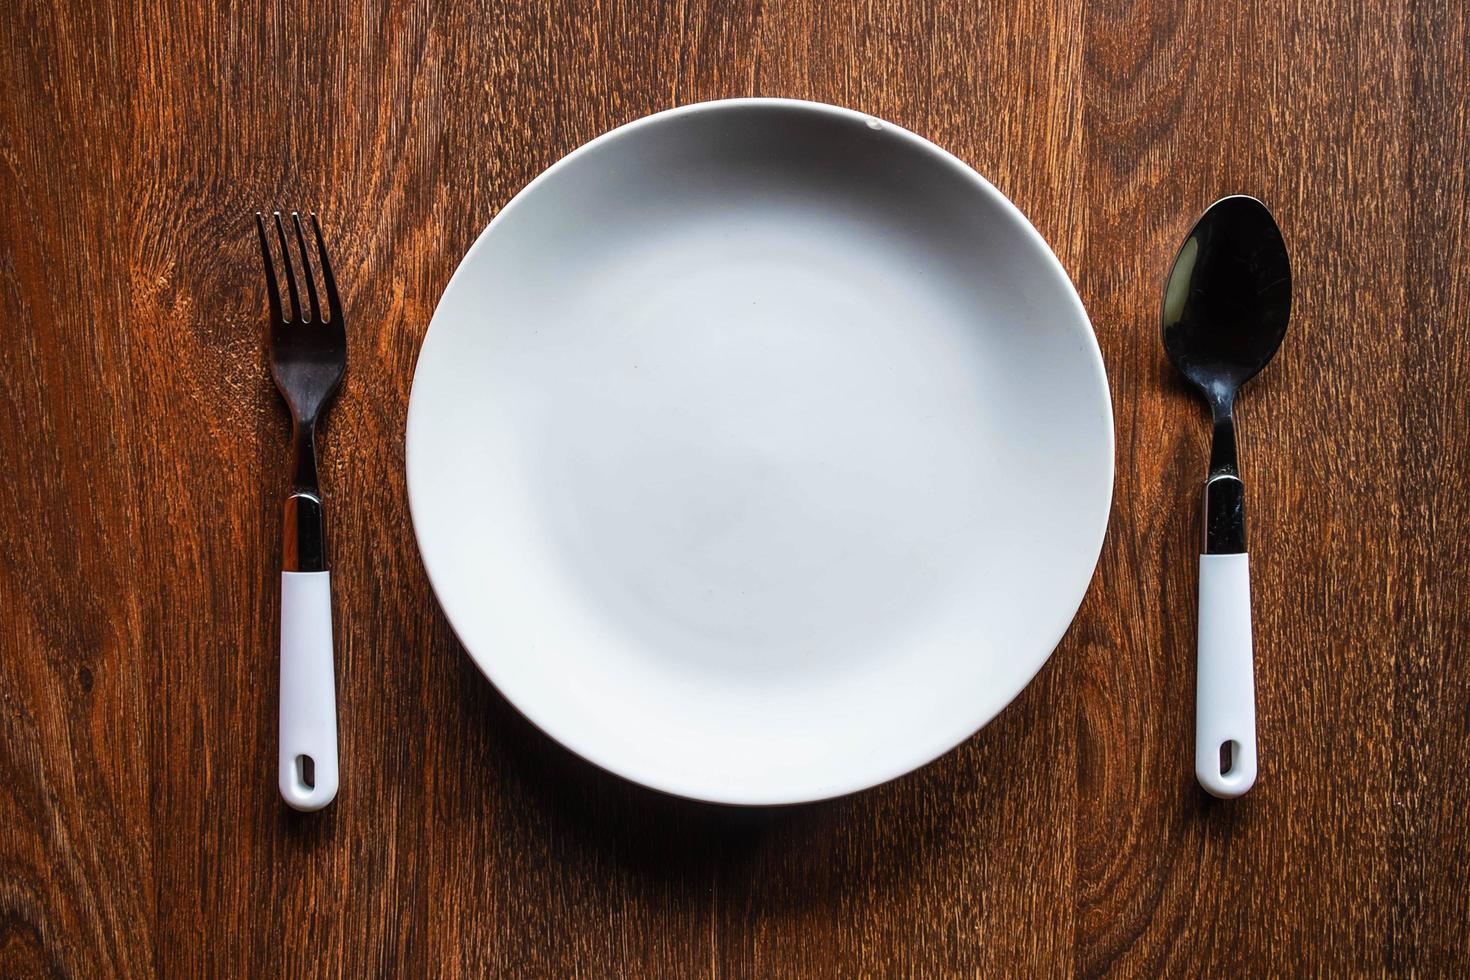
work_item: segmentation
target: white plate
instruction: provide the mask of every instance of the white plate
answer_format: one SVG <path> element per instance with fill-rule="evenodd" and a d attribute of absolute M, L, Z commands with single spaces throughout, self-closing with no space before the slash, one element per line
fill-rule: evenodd
<path fill-rule="evenodd" d="M 463 260 L 437 308 L 416 368 L 407 428 L 408 489 L 419 546 L 437 597 L 464 646 L 499 690 L 538 727 L 594 764 L 661 791 L 723 803 L 778 804 L 832 797 L 881 783 L 934 759 L 991 720 L 1040 669 L 1075 614 L 1099 555 L 1112 493 L 1113 435 L 1108 387 L 1093 331 L 1066 274 L 1037 232 L 1004 196 L 959 160 L 906 130 L 842 108 L 783 100 L 734 100 L 673 109 L 616 129 L 570 154 L 532 182 L 493 220 Z"/>

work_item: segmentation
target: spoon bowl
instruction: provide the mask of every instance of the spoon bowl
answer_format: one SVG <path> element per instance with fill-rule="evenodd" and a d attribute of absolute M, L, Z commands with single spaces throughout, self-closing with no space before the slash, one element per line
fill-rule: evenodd
<path fill-rule="evenodd" d="M 1237 194 L 1214 203 L 1198 221 L 1178 253 L 1165 289 L 1162 322 L 1164 348 L 1173 365 L 1213 403 L 1229 403 L 1237 390 L 1271 360 L 1284 338 L 1290 311 L 1291 281 L 1289 262 L 1284 239 L 1269 210 L 1255 198 Z"/>

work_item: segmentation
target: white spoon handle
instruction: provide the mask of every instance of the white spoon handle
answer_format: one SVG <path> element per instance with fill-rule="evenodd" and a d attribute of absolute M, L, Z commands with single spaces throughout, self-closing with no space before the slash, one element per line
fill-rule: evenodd
<path fill-rule="evenodd" d="M 281 582 L 280 698 L 278 775 L 280 792 L 290 807 L 305 811 L 320 810 L 332 801 L 338 790 L 338 762 L 329 571 L 296 572 L 284 571 Z"/>
<path fill-rule="evenodd" d="M 1242 795 L 1253 785 L 1257 772 L 1257 757 L 1248 555 L 1242 554 L 1202 554 L 1199 567 L 1197 711 L 1195 766 L 1198 782 L 1216 797 L 1233 798 Z M 1229 766 L 1222 773 L 1222 747 L 1229 743 Z"/>

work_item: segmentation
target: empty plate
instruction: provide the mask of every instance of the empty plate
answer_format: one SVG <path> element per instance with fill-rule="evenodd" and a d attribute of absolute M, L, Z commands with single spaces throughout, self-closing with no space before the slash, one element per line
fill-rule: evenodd
<path fill-rule="evenodd" d="M 1108 388 L 1096 340 L 1074 289 L 1044 240 L 1007 199 L 962 162 L 905 129 L 843 108 L 784 100 L 732 100 L 667 111 L 616 129 L 573 152 L 535 179 L 496 216 L 464 258 L 438 305 L 417 363 L 407 427 L 408 484 L 415 532 L 434 591 L 463 645 L 498 689 L 540 729 L 596 765 L 658 790 L 715 802 L 774 805 L 830 797 L 875 785 L 931 761 L 990 721 L 1038 672 L 1075 614 L 1098 558 L 1112 494 L 1113 434 Z"/>

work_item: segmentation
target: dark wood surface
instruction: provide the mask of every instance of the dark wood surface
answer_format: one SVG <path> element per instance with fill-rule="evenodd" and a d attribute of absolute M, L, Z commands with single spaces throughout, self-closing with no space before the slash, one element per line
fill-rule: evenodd
<path fill-rule="evenodd" d="M 678 977 L 1116 975 L 1450 974 L 1470 972 L 1470 275 L 1470 14 L 1453 0 L 1281 4 L 1187 0 L 889 3 L 446 3 L 8 0 L 0 15 L 0 901 L 0 975 Z M 529 728 L 472 667 L 432 599 L 407 520 L 402 437 L 414 359 L 436 301 L 463 250 L 515 191 L 564 153 L 613 126 L 678 103 L 752 94 L 806 97 L 859 107 L 928 136 L 986 174 L 1030 216 L 1072 274 L 1093 319 L 1113 387 L 1118 440 L 1115 510 L 1097 574 L 1077 620 L 1038 679 L 990 727 L 935 764 L 887 786 L 830 804 L 771 811 L 724 810 L 656 796 L 592 769 Z M 1204 414 L 1169 371 L 1155 336 L 1159 285 L 1174 248 L 1201 207 L 1227 191 L 1258 194 L 1279 214 L 1296 267 L 1294 322 L 1278 360 L 1247 390 L 1239 416 L 1250 503 L 1262 762 L 1258 787 L 1237 803 L 1206 799 L 1191 776 L 1196 489 L 1207 451 Z M 262 352 L 263 292 L 248 214 L 277 203 L 323 212 L 351 316 L 352 369 L 324 434 L 324 481 L 330 497 L 344 778 L 338 802 L 316 817 L 284 810 L 274 787 L 278 532 L 286 427 Z"/>

